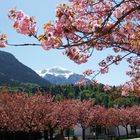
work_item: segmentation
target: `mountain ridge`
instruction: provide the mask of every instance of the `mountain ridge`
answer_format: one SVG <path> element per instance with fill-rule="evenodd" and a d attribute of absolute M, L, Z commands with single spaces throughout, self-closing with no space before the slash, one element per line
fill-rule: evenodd
<path fill-rule="evenodd" d="M 37 84 L 41 86 L 46 86 L 50 84 L 49 82 L 42 78 L 38 75 L 30 68 L 26 66 L 17 60 L 15 56 L 10 53 L 4 51 L 0 51 L 0 85 L 9 85 L 23 83 L 30 83 Z"/>
<path fill-rule="evenodd" d="M 42 77 L 43 78 L 47 80 L 52 84 L 61 85 L 71 84 L 75 84 L 76 82 L 82 78 L 83 78 L 83 75 L 79 74 L 76 73 L 61 67 L 57 66 L 51 68 L 50 69 L 36 70 L 36 73 Z M 88 79 L 86 79 L 88 83 L 92 82 Z"/>

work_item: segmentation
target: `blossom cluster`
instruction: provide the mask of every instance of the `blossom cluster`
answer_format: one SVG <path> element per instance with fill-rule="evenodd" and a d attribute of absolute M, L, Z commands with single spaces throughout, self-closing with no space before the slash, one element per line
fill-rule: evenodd
<path fill-rule="evenodd" d="M 11 9 L 9 12 L 9 16 L 8 14 L 9 18 L 13 21 L 13 26 L 17 33 L 18 33 L 31 36 L 35 34 L 36 32 L 36 24 L 35 17 L 29 17 L 22 11 L 21 10 L 17 11 L 16 8 Z"/>
<path fill-rule="evenodd" d="M 113 55 L 108 55 L 104 61 L 103 59 L 100 63 L 99 61 L 99 65 L 101 68 L 100 69 L 100 73 L 103 74 L 110 72 L 109 71 L 109 66 L 110 64 L 114 64 L 118 65 L 121 60 L 122 60 L 122 56 L 121 55 L 111 56 Z"/>
<path fill-rule="evenodd" d="M 129 92 L 134 90 L 134 86 L 132 82 L 128 82 L 120 86 L 122 91 L 121 95 L 124 96 L 129 96 Z"/>
<path fill-rule="evenodd" d="M 0 48 L 2 48 L 6 47 L 7 36 L 5 34 L 1 34 L 0 37 Z"/>
<path fill-rule="evenodd" d="M 87 69 L 87 70 L 82 73 L 86 76 L 89 76 L 95 72 L 91 69 Z"/>
<path fill-rule="evenodd" d="M 76 63 L 78 64 L 85 63 L 88 61 L 88 57 L 90 57 L 86 54 L 79 53 L 79 50 L 75 47 L 70 47 L 72 48 L 67 48 L 64 53 L 66 55 L 72 60 Z"/>
<path fill-rule="evenodd" d="M 44 24 L 43 30 L 44 28 L 44 34 L 39 36 L 38 39 L 41 43 L 42 47 L 46 50 L 48 50 L 52 48 L 54 49 L 59 48 L 62 46 L 61 34 L 60 33 L 58 30 L 56 30 L 55 26 L 50 23 L 46 23 L 48 24 Z"/>
<path fill-rule="evenodd" d="M 135 96 L 140 97 L 140 77 L 136 77 L 132 78 L 132 80 L 128 82 L 124 83 L 126 84 L 120 85 L 120 88 L 122 92 L 122 96 L 129 96 L 130 93 L 134 93 Z"/>

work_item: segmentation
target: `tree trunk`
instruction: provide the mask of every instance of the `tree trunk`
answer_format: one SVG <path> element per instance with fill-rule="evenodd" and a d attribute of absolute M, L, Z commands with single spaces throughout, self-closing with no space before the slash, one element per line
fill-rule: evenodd
<path fill-rule="evenodd" d="M 50 128 L 50 140 L 53 140 L 53 135 L 54 131 L 53 128 Z"/>
<path fill-rule="evenodd" d="M 105 135 L 107 135 L 107 132 L 105 127 Z"/>
<path fill-rule="evenodd" d="M 97 140 L 98 140 L 98 127 L 96 125 L 95 130 L 95 135 Z"/>
<path fill-rule="evenodd" d="M 13 135 L 13 140 L 16 140 L 16 133 L 18 132 L 14 132 Z"/>
<path fill-rule="evenodd" d="M 120 131 L 118 126 L 116 126 L 118 134 L 119 139 L 120 137 Z"/>
<path fill-rule="evenodd" d="M 48 140 L 49 139 L 48 136 L 48 130 L 45 130 L 44 133 L 44 140 Z"/>
<path fill-rule="evenodd" d="M 85 140 L 85 129 L 86 128 L 82 127 L 82 140 Z"/>
<path fill-rule="evenodd" d="M 2 133 L 2 140 L 6 140 L 7 132 L 5 129 Z"/>
<path fill-rule="evenodd" d="M 3 131 L 2 133 L 1 131 L 2 139 L 3 140 L 5 140 L 4 135 L 5 131 Z"/>
<path fill-rule="evenodd" d="M 29 132 L 28 135 L 28 140 L 33 140 L 32 137 L 32 132 Z"/>
<path fill-rule="evenodd" d="M 64 130 L 62 129 L 61 128 L 60 133 L 63 137 L 64 135 Z"/>
<path fill-rule="evenodd" d="M 135 135 L 137 135 L 137 126 L 135 124 L 134 129 Z"/>
<path fill-rule="evenodd" d="M 110 132 L 109 134 L 109 128 L 107 128 L 107 134 L 109 139 L 109 137 Z"/>
<path fill-rule="evenodd" d="M 62 129 L 60 129 L 60 133 L 55 136 L 55 140 L 61 139 L 59 140 L 65 140 L 64 134 L 64 130 Z"/>
<path fill-rule="evenodd" d="M 68 127 L 67 132 L 68 140 L 70 140 L 70 129 Z"/>
<path fill-rule="evenodd" d="M 127 139 L 129 135 L 127 126 L 125 127 L 126 131 L 126 133 Z"/>
<path fill-rule="evenodd" d="M 0 139 L 2 140 L 3 137 L 2 132 L 0 129 Z"/>

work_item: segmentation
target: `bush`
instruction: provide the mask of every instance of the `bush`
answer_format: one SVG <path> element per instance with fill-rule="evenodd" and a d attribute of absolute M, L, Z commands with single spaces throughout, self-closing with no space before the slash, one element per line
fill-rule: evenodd
<path fill-rule="evenodd" d="M 120 140 L 120 138 L 116 137 L 111 140 Z"/>
<path fill-rule="evenodd" d="M 59 134 L 55 136 L 54 140 L 65 140 L 64 136 L 61 134 Z"/>
<path fill-rule="evenodd" d="M 78 140 L 78 137 L 77 136 L 73 136 L 72 140 Z"/>

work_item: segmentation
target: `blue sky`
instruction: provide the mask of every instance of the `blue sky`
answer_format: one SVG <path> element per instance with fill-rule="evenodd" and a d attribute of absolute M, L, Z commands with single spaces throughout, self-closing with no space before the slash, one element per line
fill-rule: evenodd
<path fill-rule="evenodd" d="M 39 43 L 33 38 L 31 38 L 23 35 L 17 34 L 15 30 L 12 27 L 12 22 L 8 19 L 7 14 L 9 9 L 16 6 L 18 10 L 22 9 L 27 15 L 32 16 L 36 16 L 37 23 L 37 27 L 41 33 L 43 24 L 51 20 L 54 21 L 55 19 L 55 11 L 56 7 L 59 3 L 66 2 L 68 1 L 66 0 L 39 0 L 41 1 L 35 0 L 4 0 L 0 0 L 0 33 L 6 33 L 8 36 L 8 42 L 13 44 L 26 43 L 30 42 L 31 43 Z M 99 61 L 103 60 L 108 54 L 111 54 L 111 51 L 97 52 L 95 52 L 88 62 L 86 64 L 78 65 L 73 62 L 63 55 L 61 51 L 56 50 L 44 51 L 41 47 L 37 46 L 17 47 L 11 47 L 9 46 L 4 49 L 0 49 L 0 50 L 12 53 L 19 61 L 26 65 L 34 70 L 38 70 L 52 67 L 56 66 L 60 66 L 70 70 L 81 74 L 82 72 L 88 68 L 97 69 L 98 65 L 97 65 Z M 126 63 L 122 62 L 119 66 L 111 66 L 109 74 L 98 76 L 97 79 L 100 82 L 106 84 L 114 85 L 118 85 L 128 80 L 129 79 L 125 74 L 125 72 L 128 68 Z"/>

